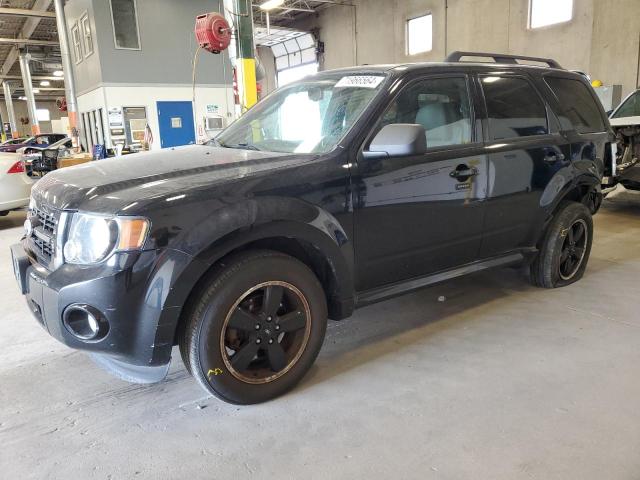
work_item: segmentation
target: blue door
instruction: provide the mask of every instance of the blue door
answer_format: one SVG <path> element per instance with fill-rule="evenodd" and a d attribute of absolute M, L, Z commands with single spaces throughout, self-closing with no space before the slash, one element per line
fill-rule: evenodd
<path fill-rule="evenodd" d="M 157 104 L 160 138 L 162 148 L 186 145 L 195 143 L 195 131 L 194 126 L 192 102 L 188 101 L 158 101 Z"/>

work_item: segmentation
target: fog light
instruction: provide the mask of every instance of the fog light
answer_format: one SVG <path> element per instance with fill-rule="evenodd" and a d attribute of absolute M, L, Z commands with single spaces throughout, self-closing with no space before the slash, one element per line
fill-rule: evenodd
<path fill-rule="evenodd" d="M 108 323 L 100 311 L 93 307 L 85 304 L 75 304 L 67 307 L 63 314 L 63 323 L 66 329 L 75 337 L 84 341 L 96 341 L 105 337 L 108 331 Z"/>

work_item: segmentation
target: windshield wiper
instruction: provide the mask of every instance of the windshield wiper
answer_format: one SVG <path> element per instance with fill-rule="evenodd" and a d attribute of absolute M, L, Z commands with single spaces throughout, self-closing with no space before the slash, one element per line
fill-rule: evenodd
<path fill-rule="evenodd" d="M 241 149 L 257 151 L 261 151 L 261 149 L 260 149 L 254 145 L 246 143 L 228 144 L 223 144 L 219 142 L 218 142 L 220 146 L 224 148 Z"/>

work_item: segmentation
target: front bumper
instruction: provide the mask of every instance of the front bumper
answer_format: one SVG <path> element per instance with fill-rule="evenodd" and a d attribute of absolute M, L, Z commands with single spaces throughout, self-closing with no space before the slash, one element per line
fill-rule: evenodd
<path fill-rule="evenodd" d="M 89 266 L 64 265 L 53 272 L 48 271 L 31 260 L 22 244 L 16 244 L 11 247 L 15 275 L 21 290 L 34 317 L 53 337 L 72 348 L 90 352 L 99 365 L 125 380 L 147 383 L 161 380 L 166 374 L 170 362 L 173 339 L 162 326 L 175 325 L 179 309 L 165 307 L 161 301 L 163 285 L 158 285 L 153 275 L 158 253 L 154 251 L 120 254 L 107 265 Z M 63 314 L 67 307 L 78 303 L 86 304 L 98 310 L 108 323 L 108 330 L 105 336 L 95 341 L 85 341 L 74 335 L 63 323 Z"/>

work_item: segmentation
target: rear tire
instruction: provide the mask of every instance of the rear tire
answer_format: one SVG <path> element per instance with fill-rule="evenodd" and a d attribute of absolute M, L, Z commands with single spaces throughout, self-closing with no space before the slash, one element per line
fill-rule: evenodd
<path fill-rule="evenodd" d="M 237 404 L 253 404 L 267 401 L 285 393 L 299 382 L 312 365 L 323 343 L 327 321 L 327 307 L 324 291 L 316 276 L 306 265 L 292 257 L 274 251 L 248 251 L 230 258 L 206 282 L 193 300 L 179 344 L 183 359 L 188 370 L 207 391 L 227 402 Z"/>
<path fill-rule="evenodd" d="M 544 288 L 556 288 L 572 284 L 582 278 L 589 259 L 593 237 L 593 227 L 592 216 L 588 208 L 581 203 L 573 202 L 565 202 L 559 208 L 549 226 L 541 246 L 540 251 L 530 266 L 530 278 L 533 285 Z"/>

